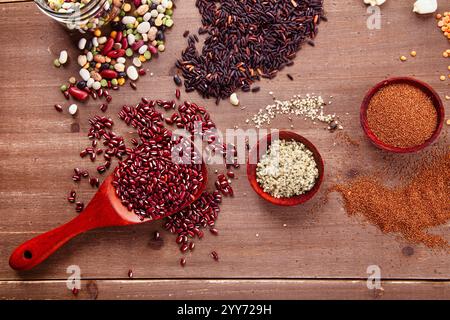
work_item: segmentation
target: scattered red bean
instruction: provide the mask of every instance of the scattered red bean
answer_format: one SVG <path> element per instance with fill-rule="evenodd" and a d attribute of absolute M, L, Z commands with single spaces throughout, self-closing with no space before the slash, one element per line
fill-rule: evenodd
<path fill-rule="evenodd" d="M 102 166 L 99 166 L 96 168 L 98 172 L 99 173 L 101 174 L 105 172 L 106 171 L 106 167 L 104 165 L 100 165 Z"/>
<path fill-rule="evenodd" d="M 212 258 L 217 261 L 219 261 L 219 256 L 217 252 L 216 251 L 212 251 L 211 254 Z"/>
<path fill-rule="evenodd" d="M 71 203 L 75 203 L 76 196 L 76 192 L 73 190 L 71 190 L 68 197 L 68 201 Z"/>
<path fill-rule="evenodd" d="M 130 279 L 133 278 L 133 271 L 130 269 L 129 268 L 128 275 L 128 276 Z"/>
<path fill-rule="evenodd" d="M 234 172 L 233 171 L 229 171 L 228 170 L 227 175 L 229 178 L 234 178 L 235 176 Z"/>
<path fill-rule="evenodd" d="M 63 107 L 61 105 L 57 104 L 55 104 L 54 107 L 56 110 L 56 111 L 61 112 L 63 111 Z"/>
<path fill-rule="evenodd" d="M 78 288 L 74 287 L 73 286 L 72 293 L 74 296 L 77 296 L 80 290 Z"/>
<path fill-rule="evenodd" d="M 76 212 L 80 213 L 81 212 L 84 210 L 84 203 L 82 202 L 76 202 L 76 209 L 75 207 Z"/>
<path fill-rule="evenodd" d="M 185 258 L 181 258 L 180 260 L 180 264 L 183 268 L 186 264 L 186 259 Z"/>
<path fill-rule="evenodd" d="M 90 185 L 93 187 L 99 187 L 99 179 L 95 177 L 91 177 L 89 180 Z"/>

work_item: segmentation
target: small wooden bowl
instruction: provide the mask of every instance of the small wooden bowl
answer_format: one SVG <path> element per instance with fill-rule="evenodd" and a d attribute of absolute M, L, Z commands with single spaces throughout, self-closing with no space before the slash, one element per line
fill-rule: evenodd
<path fill-rule="evenodd" d="M 431 86 L 419 80 L 409 77 L 394 77 L 383 81 L 374 86 L 373 88 L 368 91 L 361 105 L 360 112 L 360 120 L 363 131 L 373 144 L 380 149 L 395 153 L 413 153 L 423 149 L 430 145 L 438 138 L 443 126 L 445 115 L 444 107 L 442 101 L 439 96 Z M 393 84 L 401 84 L 399 83 L 411 85 L 421 90 L 430 97 L 437 112 L 437 126 L 432 136 L 421 145 L 405 148 L 397 147 L 386 144 L 376 137 L 376 136 L 370 128 L 368 124 L 367 116 L 367 112 L 370 101 L 377 92 L 384 87 Z"/>
<path fill-rule="evenodd" d="M 312 152 L 319 171 L 319 175 L 313 188 L 309 191 L 301 195 L 285 198 L 276 198 L 265 192 L 264 191 L 256 180 L 256 164 L 251 164 L 249 160 L 247 163 L 247 176 L 251 186 L 258 195 L 269 202 L 276 205 L 283 206 L 295 206 L 306 202 L 312 198 L 318 191 L 322 183 L 324 176 L 324 162 L 317 148 L 307 139 L 293 132 L 285 131 L 279 131 L 279 139 L 288 141 L 292 140 L 297 141 L 303 144 Z M 258 142 L 249 153 L 249 159 L 257 159 L 258 163 L 260 159 L 259 154 L 259 145 L 265 145 L 269 146 L 272 140 L 272 135 L 270 134 Z M 261 152 L 265 152 L 265 150 L 261 150 Z"/>

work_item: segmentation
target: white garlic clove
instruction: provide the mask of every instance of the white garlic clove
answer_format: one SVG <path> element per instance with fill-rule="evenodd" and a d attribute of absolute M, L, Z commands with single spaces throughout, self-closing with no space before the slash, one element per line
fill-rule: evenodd
<path fill-rule="evenodd" d="M 418 0 L 414 3 L 413 12 L 420 14 L 429 14 L 435 12 L 437 9 L 437 0 Z"/>

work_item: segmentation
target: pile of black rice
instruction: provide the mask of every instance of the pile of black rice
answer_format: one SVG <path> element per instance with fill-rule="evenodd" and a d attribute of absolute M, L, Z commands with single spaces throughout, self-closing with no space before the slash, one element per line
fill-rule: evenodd
<path fill-rule="evenodd" d="M 215 97 L 217 103 L 222 99 L 226 99 L 239 88 L 245 92 L 252 90 L 251 85 L 262 78 L 273 79 L 282 68 L 292 65 L 297 52 L 305 42 L 313 46 L 313 40 L 318 32 L 318 25 L 321 20 L 326 20 L 323 10 L 323 0 L 197 0 L 196 4 L 202 16 L 202 26 L 199 30 L 199 34 L 207 34 L 201 53 L 196 49 L 196 44 L 199 40 L 197 36 L 189 36 L 187 48 L 182 52 L 182 57 L 175 65 L 180 69 L 185 80 L 186 91 L 190 92 L 196 90 L 205 98 Z"/>

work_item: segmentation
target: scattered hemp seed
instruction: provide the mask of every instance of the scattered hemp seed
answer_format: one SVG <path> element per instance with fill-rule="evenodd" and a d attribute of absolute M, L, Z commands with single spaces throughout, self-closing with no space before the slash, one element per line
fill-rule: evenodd
<path fill-rule="evenodd" d="M 445 98 L 446 100 L 450 100 L 450 96 L 446 95 Z"/>
<path fill-rule="evenodd" d="M 303 194 L 307 192 L 313 188 L 319 175 L 319 171 L 312 152 L 304 145 L 296 141 L 276 140 L 271 143 L 266 154 L 262 156 L 260 161 L 257 165 L 256 172 L 256 179 L 265 192 L 276 198 L 287 198 Z"/>
<path fill-rule="evenodd" d="M 447 78 L 443 75 L 441 75 L 440 78 L 441 81 L 445 81 L 446 79 Z"/>
<path fill-rule="evenodd" d="M 335 114 L 325 114 L 323 109 L 325 105 L 324 101 L 321 96 L 316 96 L 307 94 L 307 95 L 303 97 L 296 95 L 290 100 L 283 101 L 274 99 L 274 104 L 268 105 L 264 108 L 260 109 L 251 119 L 256 128 L 261 128 L 262 124 L 270 125 L 272 119 L 273 119 L 278 115 L 287 114 L 292 119 L 291 115 L 301 117 L 305 119 L 316 120 L 328 124 L 328 125 L 333 122 L 339 123 Z"/>
<path fill-rule="evenodd" d="M 449 118 L 446 122 L 446 124 L 450 126 L 450 120 Z"/>
<path fill-rule="evenodd" d="M 400 60 L 404 62 L 405 61 L 407 60 L 406 56 L 402 56 L 401 55 Z"/>
<path fill-rule="evenodd" d="M 412 57 L 416 57 L 417 56 L 417 52 L 415 51 L 411 51 L 410 54 Z"/>

